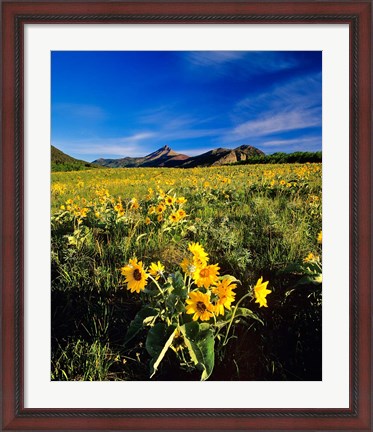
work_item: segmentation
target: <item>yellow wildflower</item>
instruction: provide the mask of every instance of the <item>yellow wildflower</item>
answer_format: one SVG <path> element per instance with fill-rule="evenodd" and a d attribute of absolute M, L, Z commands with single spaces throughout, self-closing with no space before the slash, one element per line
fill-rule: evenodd
<path fill-rule="evenodd" d="M 227 277 L 217 284 L 217 286 L 212 288 L 212 292 L 218 296 L 218 299 L 215 306 L 215 311 L 216 315 L 224 315 L 224 306 L 227 310 L 231 310 L 231 304 L 235 301 L 235 297 L 236 293 L 232 290 L 238 286 L 235 283 L 231 283 L 230 277 Z"/>
<path fill-rule="evenodd" d="M 265 306 L 263 307 L 268 307 L 267 303 L 266 296 L 272 292 L 273 291 L 267 290 L 267 286 L 269 282 L 263 282 L 263 277 L 259 278 L 261 279 L 258 279 L 257 283 L 254 288 L 254 295 L 256 300 L 255 303 L 259 303 L 260 307 Z"/>
<path fill-rule="evenodd" d="M 213 311 L 214 307 L 210 301 L 210 296 L 199 291 L 194 291 L 189 293 L 189 299 L 186 300 L 187 305 L 186 308 L 186 314 L 193 314 L 193 320 L 196 321 L 199 319 L 202 321 L 206 321 L 210 319 L 213 315 Z"/>
<path fill-rule="evenodd" d="M 317 242 L 320 244 L 322 244 L 322 232 L 321 230 L 317 237 Z"/>
<path fill-rule="evenodd" d="M 196 265 L 194 264 L 193 260 L 192 260 L 188 258 L 184 258 L 180 265 L 184 273 L 189 276 L 192 276 L 197 269 Z"/>
<path fill-rule="evenodd" d="M 176 199 L 170 196 L 166 196 L 165 199 L 165 204 L 169 206 L 173 204 L 175 200 Z"/>
<path fill-rule="evenodd" d="M 142 261 L 137 262 L 137 258 L 129 259 L 129 264 L 121 268 L 121 272 L 125 277 L 125 282 L 128 284 L 127 289 L 133 293 L 134 292 L 140 293 L 145 287 L 147 283 L 148 274 L 145 271 L 143 267 Z"/>
<path fill-rule="evenodd" d="M 181 219 L 185 217 L 186 216 L 186 212 L 182 209 L 179 209 L 177 212 L 178 217 Z"/>
<path fill-rule="evenodd" d="M 152 262 L 150 265 L 149 272 L 149 274 L 155 278 L 157 281 L 163 274 L 164 270 L 164 266 L 159 261 L 156 263 Z"/>
<path fill-rule="evenodd" d="M 179 217 L 177 213 L 173 213 L 169 216 L 169 220 L 174 223 L 177 223 L 179 221 Z"/>
<path fill-rule="evenodd" d="M 207 254 L 202 246 L 198 243 L 190 243 L 188 246 L 189 251 L 192 253 L 195 264 L 202 267 L 205 266 L 209 259 Z"/>
<path fill-rule="evenodd" d="M 316 256 L 311 252 L 307 255 L 308 256 L 304 258 L 303 262 L 305 263 L 313 261 L 316 261 L 317 260 L 317 256 Z"/>
<path fill-rule="evenodd" d="M 193 275 L 193 278 L 195 282 L 198 287 L 202 287 L 208 288 L 212 285 L 216 284 L 218 280 L 219 268 L 218 264 L 212 264 L 214 265 L 209 265 L 205 267 L 199 268 L 198 267 L 196 271 Z"/>

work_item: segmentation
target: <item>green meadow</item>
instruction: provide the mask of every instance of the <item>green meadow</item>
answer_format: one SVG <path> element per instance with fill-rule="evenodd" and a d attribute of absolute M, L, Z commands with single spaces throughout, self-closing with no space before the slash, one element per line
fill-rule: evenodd
<path fill-rule="evenodd" d="M 292 164 L 241 165 L 186 169 L 167 168 L 89 169 L 83 171 L 53 172 L 51 189 L 52 203 L 51 232 L 52 347 L 51 376 L 52 380 L 300 380 L 321 380 L 322 197 L 321 182 L 322 165 L 318 163 Z"/>

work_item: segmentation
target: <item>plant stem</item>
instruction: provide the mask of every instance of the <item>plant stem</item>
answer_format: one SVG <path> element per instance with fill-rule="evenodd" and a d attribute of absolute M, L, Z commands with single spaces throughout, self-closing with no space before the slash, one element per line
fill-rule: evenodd
<path fill-rule="evenodd" d="M 223 342 L 223 346 L 225 346 L 227 343 L 228 335 L 237 311 L 239 304 L 247 297 L 251 296 L 251 292 L 249 292 L 240 299 L 237 303 L 233 311 L 233 313 L 227 329 L 227 331 Z"/>
<path fill-rule="evenodd" d="M 148 277 L 154 282 L 161 294 L 164 300 L 164 293 L 161 288 L 157 281 L 149 274 L 148 273 Z"/>

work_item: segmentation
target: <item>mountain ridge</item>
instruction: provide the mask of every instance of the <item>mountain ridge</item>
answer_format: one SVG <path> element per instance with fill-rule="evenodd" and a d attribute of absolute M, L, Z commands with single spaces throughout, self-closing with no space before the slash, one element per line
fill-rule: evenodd
<path fill-rule="evenodd" d="M 219 166 L 246 160 L 253 156 L 261 156 L 265 154 L 255 147 L 248 145 L 242 145 L 234 149 L 220 148 L 213 149 L 209 151 L 196 156 L 188 156 L 184 154 L 178 153 L 173 150 L 167 145 L 143 157 L 127 157 L 116 159 L 110 159 L 100 158 L 93 161 L 92 163 L 106 167 L 116 168 L 125 167 L 169 167 L 190 168 L 200 166 Z"/>
<path fill-rule="evenodd" d="M 98 165 L 74 158 L 68 155 L 57 148 L 51 144 L 51 172 L 58 171 L 73 171 L 84 170 L 94 168 L 98 168 Z"/>

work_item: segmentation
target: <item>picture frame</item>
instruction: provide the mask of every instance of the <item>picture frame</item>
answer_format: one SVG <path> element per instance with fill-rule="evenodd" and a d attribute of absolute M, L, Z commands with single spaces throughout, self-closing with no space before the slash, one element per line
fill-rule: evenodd
<path fill-rule="evenodd" d="M 340 429 L 369 431 L 371 427 L 371 238 L 371 11 L 371 1 L 303 2 L 157 2 L 81 2 L 77 3 L 51 2 L 23 2 L 4 1 L 2 7 L 3 44 L 2 57 L 2 271 L 2 425 L 4 430 L 68 430 L 72 429 L 97 430 L 274 430 L 331 430 Z M 350 348 L 350 408 L 294 409 L 263 408 L 259 409 L 192 409 L 188 408 L 166 409 L 153 408 L 119 409 L 74 408 L 70 409 L 24 408 L 24 401 L 24 322 L 24 223 L 25 219 L 24 168 L 24 48 L 24 26 L 31 23 L 40 24 L 120 24 L 131 23 L 152 24 L 228 23 L 233 24 L 348 24 L 350 29 L 350 173 L 350 236 L 350 278 L 349 282 L 350 302 L 349 330 Z"/>

